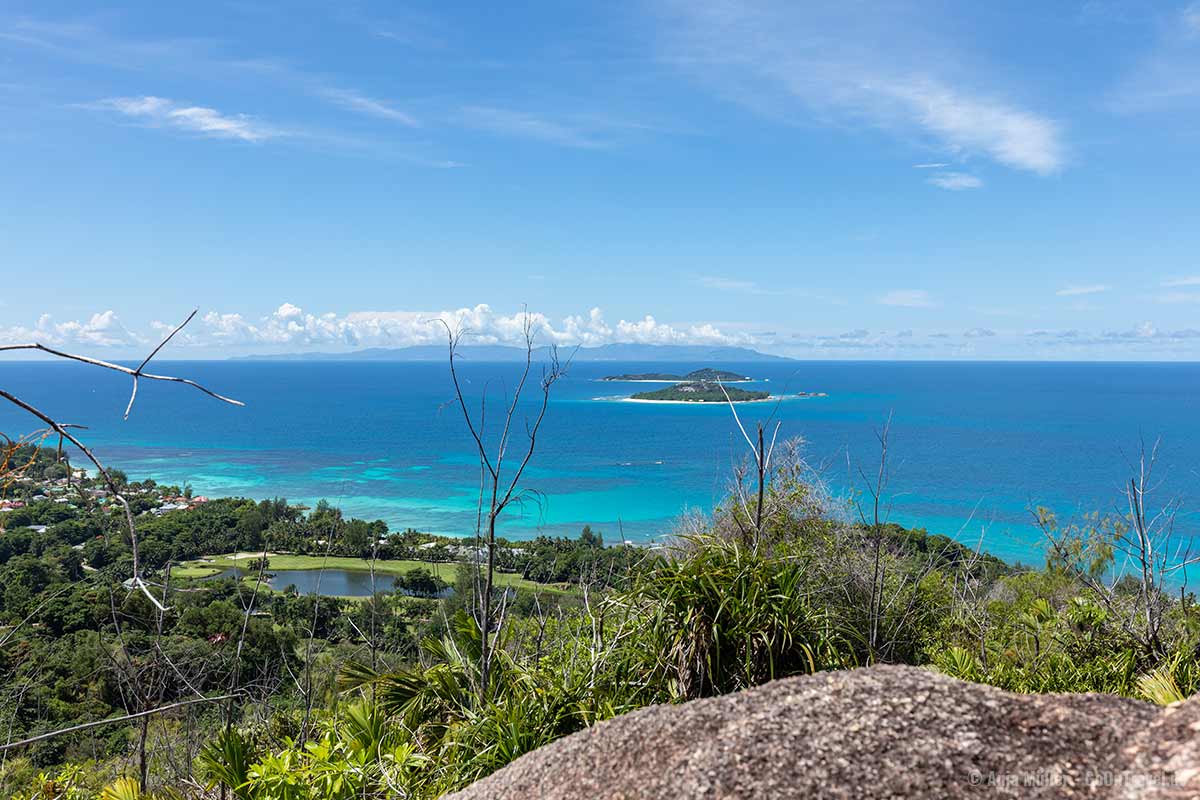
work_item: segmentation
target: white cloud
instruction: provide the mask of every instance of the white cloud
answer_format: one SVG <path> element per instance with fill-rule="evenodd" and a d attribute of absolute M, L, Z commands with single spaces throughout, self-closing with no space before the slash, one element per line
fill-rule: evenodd
<path fill-rule="evenodd" d="M 89 105 L 90 108 L 113 111 L 128 117 L 147 121 L 152 124 L 166 126 L 214 138 L 233 139 L 249 142 L 259 142 L 282 135 L 280 131 L 265 125 L 246 115 L 226 115 L 212 108 L 184 105 L 168 99 L 152 96 L 108 98 Z"/>
<path fill-rule="evenodd" d="M 309 312 L 286 301 L 271 313 L 260 318 L 249 318 L 239 313 L 210 311 L 195 321 L 172 341 L 175 346 L 221 350 L 254 347 L 283 352 L 307 348 L 334 350 L 376 346 L 391 347 L 445 343 L 445 330 L 439 320 L 467 333 L 470 344 L 522 344 L 525 313 L 500 314 L 486 304 L 442 311 L 353 311 L 345 314 Z M 675 324 L 661 322 L 651 315 L 609 324 L 598 307 L 585 314 L 571 315 L 555 320 L 539 312 L 528 313 L 537 343 L 593 346 L 612 343 L 754 345 L 759 337 L 751 333 L 727 329 L 711 323 Z M 33 327 L 0 328 L 0 343 L 38 342 L 54 346 L 139 349 L 156 343 L 176 326 L 158 320 L 151 323 L 145 336 L 126 329 L 111 309 L 83 321 L 56 322 L 44 314 Z"/>
<path fill-rule="evenodd" d="M 43 314 L 32 328 L 19 326 L 0 328 L 0 344 L 36 343 L 60 347 L 77 346 L 87 346 L 103 348 L 144 345 L 148 340 L 131 332 L 122 324 L 113 310 L 93 314 L 87 321 L 55 322 L 50 314 Z"/>
<path fill-rule="evenodd" d="M 327 88 L 320 91 L 322 96 L 343 107 L 366 115 L 398 123 L 410 127 L 418 127 L 419 123 L 414 117 L 396 108 L 386 101 L 373 98 L 352 90 Z"/>
<path fill-rule="evenodd" d="M 929 177 L 926 182 L 944 189 L 956 191 L 983 187 L 983 181 L 976 176 L 960 172 L 940 172 Z"/>
<path fill-rule="evenodd" d="M 249 318 L 240 313 L 211 311 L 196 320 L 172 341 L 176 347 L 222 350 L 253 348 L 282 352 L 305 349 L 346 350 L 367 347 L 397 347 L 445 343 L 445 331 L 439 320 L 467 333 L 469 344 L 522 344 L 525 313 L 500 314 L 486 304 L 442 311 L 353 311 L 345 314 L 309 312 L 286 301 L 271 313 L 260 318 Z M 612 343 L 752 345 L 760 338 L 756 334 L 726 329 L 711 323 L 675 324 L 661 322 L 651 315 L 609 324 L 598 307 L 585 314 L 571 315 L 555 320 L 539 312 L 528 313 L 537 343 L 594 346 Z M 83 321 L 56 322 L 45 314 L 31 327 L 0 328 L 0 343 L 41 343 L 53 346 L 142 349 L 158 342 L 176 325 L 154 320 L 145 335 L 129 331 L 110 309 Z"/>
<path fill-rule="evenodd" d="M 903 10 L 863 12 L 856 4 L 844 7 L 770 0 L 754 3 L 725 0 L 657 0 L 662 12 L 661 38 L 664 58 L 729 98 L 763 114 L 788 119 L 801 110 L 804 119 L 840 126 L 860 122 L 904 136 L 916 131 L 944 150 L 957 155 L 981 155 L 1014 168 L 1045 174 L 1059 170 L 1067 158 L 1057 122 L 966 83 L 967 70 L 956 69 L 954 47 L 933 38 L 928 20 L 905 19 Z"/>
<path fill-rule="evenodd" d="M 786 353 L 816 357 L 841 353 L 872 353 L 919 357 L 947 357 L 991 355 L 1019 356 L 1033 346 L 1043 353 L 1069 353 L 1071 357 L 1117 355 L 1193 357 L 1200 344 L 1200 331 L 1194 328 L 1164 329 L 1148 321 L 1126 329 L 1101 331 L 1040 329 L 1023 332 L 973 328 L 957 333 L 848 329 L 839 333 L 763 331 L 762 327 L 740 327 L 738 323 L 662 323 L 652 315 L 609 323 L 598 307 L 586 313 L 552 319 L 538 311 L 529 313 L 537 344 L 598 346 L 613 343 L 731 345 L 777 348 Z M 198 318 L 171 342 L 175 355 L 302 352 L 308 350 L 339 352 L 371 347 L 444 346 L 446 333 L 439 320 L 467 332 L 469 344 L 521 345 L 525 313 L 500 314 L 487 305 L 427 312 L 403 310 L 313 314 L 294 304 L 284 303 L 262 318 L 212 311 Z M 46 314 L 30 327 L 0 328 L 0 344 L 39 342 L 67 350 L 109 357 L 145 355 L 175 324 L 154 321 L 145 332 L 129 331 L 111 309 L 82 320 L 57 322 Z M 885 297 L 893 303 L 916 308 L 934 305 L 923 290 L 894 290 Z"/>
<path fill-rule="evenodd" d="M 1111 290 L 1112 287 L 1108 285 L 1097 284 L 1093 285 L 1074 285 L 1065 287 L 1055 292 L 1056 296 L 1064 297 L 1068 297 L 1088 295 L 1103 293 Z"/>
<path fill-rule="evenodd" d="M 1055 172 L 1065 160 L 1057 124 L 1048 119 L 1003 103 L 963 93 L 933 80 L 918 80 L 913 82 L 880 83 L 877 88 L 884 96 L 891 95 L 901 102 L 923 127 L 942 138 L 954 150 L 982 153 L 1005 165 L 1044 174 Z"/>
<path fill-rule="evenodd" d="M 890 306 L 914 308 L 930 308 L 935 305 L 928 291 L 917 289 L 895 289 L 887 292 L 878 299 L 879 304 Z"/>
<path fill-rule="evenodd" d="M 245 346 L 251 345 L 337 347 L 402 346 L 443 343 L 446 330 L 437 322 L 442 319 L 454 329 L 468 331 L 471 344 L 519 344 L 522 340 L 524 313 L 500 314 L 487 305 L 439 311 L 355 311 L 344 315 L 309 313 L 287 302 L 274 312 L 258 320 L 248 320 L 240 314 L 210 312 L 201 320 L 206 337 L 222 345 Z M 598 307 L 583 315 L 570 315 L 555 322 L 542 313 L 530 312 L 529 316 L 537 340 L 543 344 L 596 345 L 622 341 L 652 344 L 751 344 L 755 338 L 748 334 L 724 331 L 712 324 L 674 325 L 659 322 L 650 314 L 638 320 L 621 320 L 610 326 Z"/>
<path fill-rule="evenodd" d="M 931 163 L 922 163 L 913 165 L 913 169 L 938 169 L 950 166 L 949 162 L 933 162 Z"/>

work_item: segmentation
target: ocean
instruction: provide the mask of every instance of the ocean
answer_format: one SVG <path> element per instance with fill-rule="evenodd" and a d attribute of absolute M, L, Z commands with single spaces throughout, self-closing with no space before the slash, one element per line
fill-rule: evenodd
<path fill-rule="evenodd" d="M 1181 498 L 1180 536 L 1193 530 L 1200 499 L 1200 365 L 1149 363 L 779 362 L 744 364 L 577 363 L 554 389 L 544 427 L 523 485 L 534 492 L 502 522 L 501 535 L 520 540 L 541 533 L 574 535 L 587 523 L 611 541 L 649 542 L 670 532 L 681 513 L 708 510 L 727 494 L 734 462 L 747 451 L 727 407 L 623 403 L 612 398 L 655 386 L 601 382 L 604 375 L 716 366 L 751 375 L 772 392 L 827 392 L 828 397 L 739 406 L 746 425 L 774 414 L 783 438 L 804 437 L 807 457 L 839 496 L 856 487 L 859 465 L 871 472 L 878 460 L 877 430 L 891 417 L 890 520 L 950 535 L 1014 561 L 1039 562 L 1043 551 L 1029 508 L 1048 506 L 1064 517 L 1117 509 L 1141 443 L 1162 440 L 1155 485 L 1158 499 Z M 156 362 L 156 371 L 187 376 L 247 403 L 242 409 L 219 403 L 185 386 L 143 382 L 131 419 L 121 420 L 130 384 L 124 376 L 76 364 L 18 361 L 0 364 L 0 385 L 60 420 L 89 426 L 81 435 L 105 462 L 135 477 L 193 486 L 198 494 L 282 497 L 310 504 L 323 497 L 352 515 L 443 534 L 468 535 L 474 530 L 479 469 L 444 363 L 231 361 Z M 489 393 L 487 436 L 498 433 L 501 407 L 517 376 L 515 364 L 463 363 L 462 374 L 475 411 L 483 390 Z M 0 407 L 0 431 L 15 436 L 38 426 L 15 408 Z M 522 448 L 523 427 L 517 427 L 510 459 Z M 535 385 L 520 412 L 534 413 Z"/>

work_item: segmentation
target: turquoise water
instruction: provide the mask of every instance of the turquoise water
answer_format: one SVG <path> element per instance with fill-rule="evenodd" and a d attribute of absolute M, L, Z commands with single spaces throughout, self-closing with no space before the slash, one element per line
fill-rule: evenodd
<path fill-rule="evenodd" d="M 877 363 L 818 362 L 778 364 L 714 364 L 755 376 L 771 391 L 826 391 L 828 398 L 740 406 L 748 422 L 774 414 L 785 436 L 804 436 L 809 458 L 839 492 L 850 486 L 858 464 L 872 465 L 877 455 L 874 431 L 892 414 L 892 519 L 975 542 L 1009 558 L 1040 559 L 1028 509 L 1031 504 L 1050 505 L 1066 517 L 1081 511 L 1114 509 L 1141 439 L 1162 438 L 1159 497 L 1180 496 L 1189 511 L 1200 496 L 1200 364 Z M 248 403 L 246 408 L 232 408 L 178 385 L 143 384 L 133 417 L 121 422 L 129 384 L 119 376 L 72 364 L 14 362 L 0 365 L 0 384 L 62 420 L 90 425 L 85 435 L 101 457 L 134 476 L 192 485 L 199 493 L 314 502 L 324 497 L 354 515 L 440 533 L 465 535 L 474 531 L 479 469 L 442 363 L 163 362 L 158 369 L 184 373 Z M 727 492 L 731 466 L 745 448 L 726 407 L 630 404 L 611 399 L 646 387 L 599 382 L 602 375 L 665 369 L 663 364 L 578 363 L 555 389 L 539 447 L 523 485 L 541 492 L 503 522 L 503 534 L 519 539 L 542 532 L 574 534 L 587 523 L 614 539 L 648 541 L 669 531 L 681 512 L 709 508 Z M 466 389 L 476 398 L 486 385 L 497 412 L 516 376 L 512 364 L 465 364 Z M 14 434 L 36 426 L 14 409 L 2 408 L 0 431 Z M 1181 520 L 1184 534 L 1193 528 L 1190 513 Z M 684 371 L 708 364 L 672 365 Z"/>

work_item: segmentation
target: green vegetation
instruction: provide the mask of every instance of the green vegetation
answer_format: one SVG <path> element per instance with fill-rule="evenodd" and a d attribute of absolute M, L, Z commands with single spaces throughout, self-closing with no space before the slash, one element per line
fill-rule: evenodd
<path fill-rule="evenodd" d="M 745 390 L 735 387 L 723 387 L 714 382 L 683 382 L 667 388 L 632 394 L 632 400 L 720 403 L 764 400 L 770 398 L 770 393 L 765 391 Z"/>
<path fill-rule="evenodd" d="M 9 752 L 0 770 L 0 791 L 23 800 L 108 796 L 226 796 L 242 800 L 335 800 L 438 797 L 492 772 L 524 753 L 604 719 L 650 704 L 720 695 L 786 676 L 881 663 L 914 664 L 1021 692 L 1109 692 L 1166 704 L 1200 690 L 1200 619 L 1193 597 L 1167 581 L 1177 565 L 1164 556 L 1174 507 L 1154 508 L 1144 482 L 1131 485 L 1139 501 L 1132 516 L 1094 515 L 1070 524 L 1041 509 L 1038 518 L 1048 541 L 1044 566 L 1012 566 L 941 536 L 891 525 L 870 513 L 881 484 L 866 489 L 857 524 L 806 467 L 797 447 L 782 441 L 756 475 L 739 471 L 732 496 L 706 517 L 692 519 L 663 550 L 605 546 L 600 533 L 586 528 L 578 538 L 496 543 L 498 617 L 483 632 L 472 601 L 482 584 L 475 545 L 342 518 L 324 503 L 307 513 L 282 501 L 214 500 L 153 517 L 162 490 L 138 483 L 148 514 L 140 533 L 152 587 L 167 602 L 163 612 L 143 592 L 121 588 L 129 573 L 129 548 L 113 510 L 102 503 L 36 501 L 0 515 L 0 617 L 1 723 L 15 740 L 151 708 L 153 722 L 120 721 L 43 740 Z M 200 571 L 258 560 L 260 570 L 364 566 L 362 548 L 389 556 L 374 565 L 414 597 L 385 593 L 357 602 L 265 591 L 255 576 L 239 581 L 203 578 Z M 52 488 L 31 468 L 9 493 L 30 499 Z M 1128 574 L 1116 570 L 1116 555 L 1147 567 Z M 137 788 L 143 742 L 147 790 Z M 489 670 L 480 668 L 486 640 L 494 656 Z M 155 581 L 179 563 L 168 588 Z M 197 560 L 202 552 L 224 552 L 210 563 Z M 228 699 L 178 708 L 199 697 Z"/>
<path fill-rule="evenodd" d="M 385 525 L 344 518 L 324 502 L 308 513 L 284 501 L 184 498 L 181 489 L 121 478 L 127 498 L 138 515 L 139 551 L 149 589 L 168 609 L 161 614 L 144 593 L 121 585 L 132 576 L 131 548 L 121 515 L 99 483 L 79 473 L 68 483 L 55 453 L 29 444 L 0 452 L 0 707 L 0 722 L 8 741 L 227 692 L 231 686 L 241 686 L 235 702 L 193 704 L 177 714 L 162 714 L 145 731 L 151 784 L 165 781 L 177 745 L 210 739 L 231 713 L 237 718 L 268 706 L 290 714 L 312 702 L 321 710 L 334 695 L 337 665 L 375 653 L 378 663 L 404 663 L 418 656 L 421 637 L 439 635 L 463 603 L 460 597 L 430 599 L 448 586 L 470 595 L 475 569 L 463 561 L 473 548 L 470 542 L 407 531 L 389 535 Z M 59 736 L 6 753 L 0 767 L 0 796 L 90 797 L 136 762 L 142 731 L 135 722 L 118 722 Z M 535 604 L 549 613 L 581 603 L 577 585 L 583 574 L 566 566 L 588 564 L 602 544 L 590 530 L 577 540 L 543 538 L 520 546 L 502 541 L 497 585 L 512 595 L 514 614 Z M 269 590 L 257 570 L 341 568 L 368 570 L 371 562 L 356 556 L 314 554 L 372 551 L 366 532 L 375 537 L 376 571 L 401 582 L 403 592 L 350 600 Z M 243 581 L 212 579 L 233 565 L 243 568 Z M 277 541 L 304 552 L 280 553 L 272 548 Z M 60 788 L 55 795 L 36 794 L 49 784 Z M 135 693 L 136 686 L 153 686 L 149 696 Z"/>
<path fill-rule="evenodd" d="M 402 576 L 419 569 L 431 570 L 435 576 L 453 578 L 458 562 L 445 560 L 422 561 L 409 559 L 357 558 L 344 556 L 303 555 L 270 552 L 266 571 L 285 570 L 342 570 L 368 572 L 373 568 L 376 573 L 392 576 Z M 202 578 L 211 576 L 235 567 L 244 571 L 249 579 L 253 579 L 256 568 L 254 563 L 257 557 L 255 553 L 228 553 L 186 562 L 172 569 L 173 577 Z M 498 572 L 496 578 L 498 584 L 509 587 L 532 589 L 552 593 L 562 593 L 567 588 L 553 583 L 567 584 L 568 580 L 536 582 L 512 572 Z M 519 556 L 511 556 L 507 561 L 514 563 L 520 561 Z M 504 543 L 508 549 L 520 549 L 509 543 Z M 459 540 L 442 539 L 451 543 Z"/>
<path fill-rule="evenodd" d="M 685 381 L 722 382 L 746 382 L 752 380 L 750 377 L 728 371 L 711 368 L 702 368 L 683 375 L 668 373 L 651 373 L 625 374 L 603 377 L 603 381 L 624 381 L 628 382 L 645 381 Z"/>
<path fill-rule="evenodd" d="M 434 598 L 439 596 L 450 587 L 450 584 L 424 567 L 416 567 L 398 576 L 394 582 L 395 588 L 410 595 L 419 597 Z"/>

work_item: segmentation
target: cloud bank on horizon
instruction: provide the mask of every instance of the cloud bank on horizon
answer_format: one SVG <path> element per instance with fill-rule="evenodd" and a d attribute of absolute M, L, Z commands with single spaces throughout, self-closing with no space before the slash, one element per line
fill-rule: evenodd
<path fill-rule="evenodd" d="M 286 354 L 300 352 L 349 352 L 371 347 L 395 348 L 446 344 L 447 329 L 468 334 L 463 344 L 523 346 L 527 318 L 537 344 L 592 347 L 610 344 L 736 346 L 801 358 L 1026 358 L 1069 359 L 1093 357 L 1098 346 L 1107 357 L 1186 359 L 1200 340 L 1200 328 L 1162 330 L 1147 321 L 1123 329 L 1077 330 L 971 328 L 959 331 L 870 330 L 863 328 L 836 333 L 755 331 L 706 323 L 681 325 L 661 322 L 651 315 L 609 324 L 600 308 L 556 320 L 535 310 L 499 313 L 486 304 L 434 312 L 396 310 L 311 313 L 286 301 L 271 313 L 253 320 L 235 312 L 207 311 L 174 339 L 168 358 L 222 357 L 249 354 Z M 57 321 L 45 313 L 32 326 L 0 328 L 0 344 L 37 343 L 58 348 L 82 348 L 117 357 L 137 357 L 161 341 L 177 324 L 154 320 L 146 330 L 133 330 L 123 324 L 115 312 L 108 309 L 85 320 Z"/>

